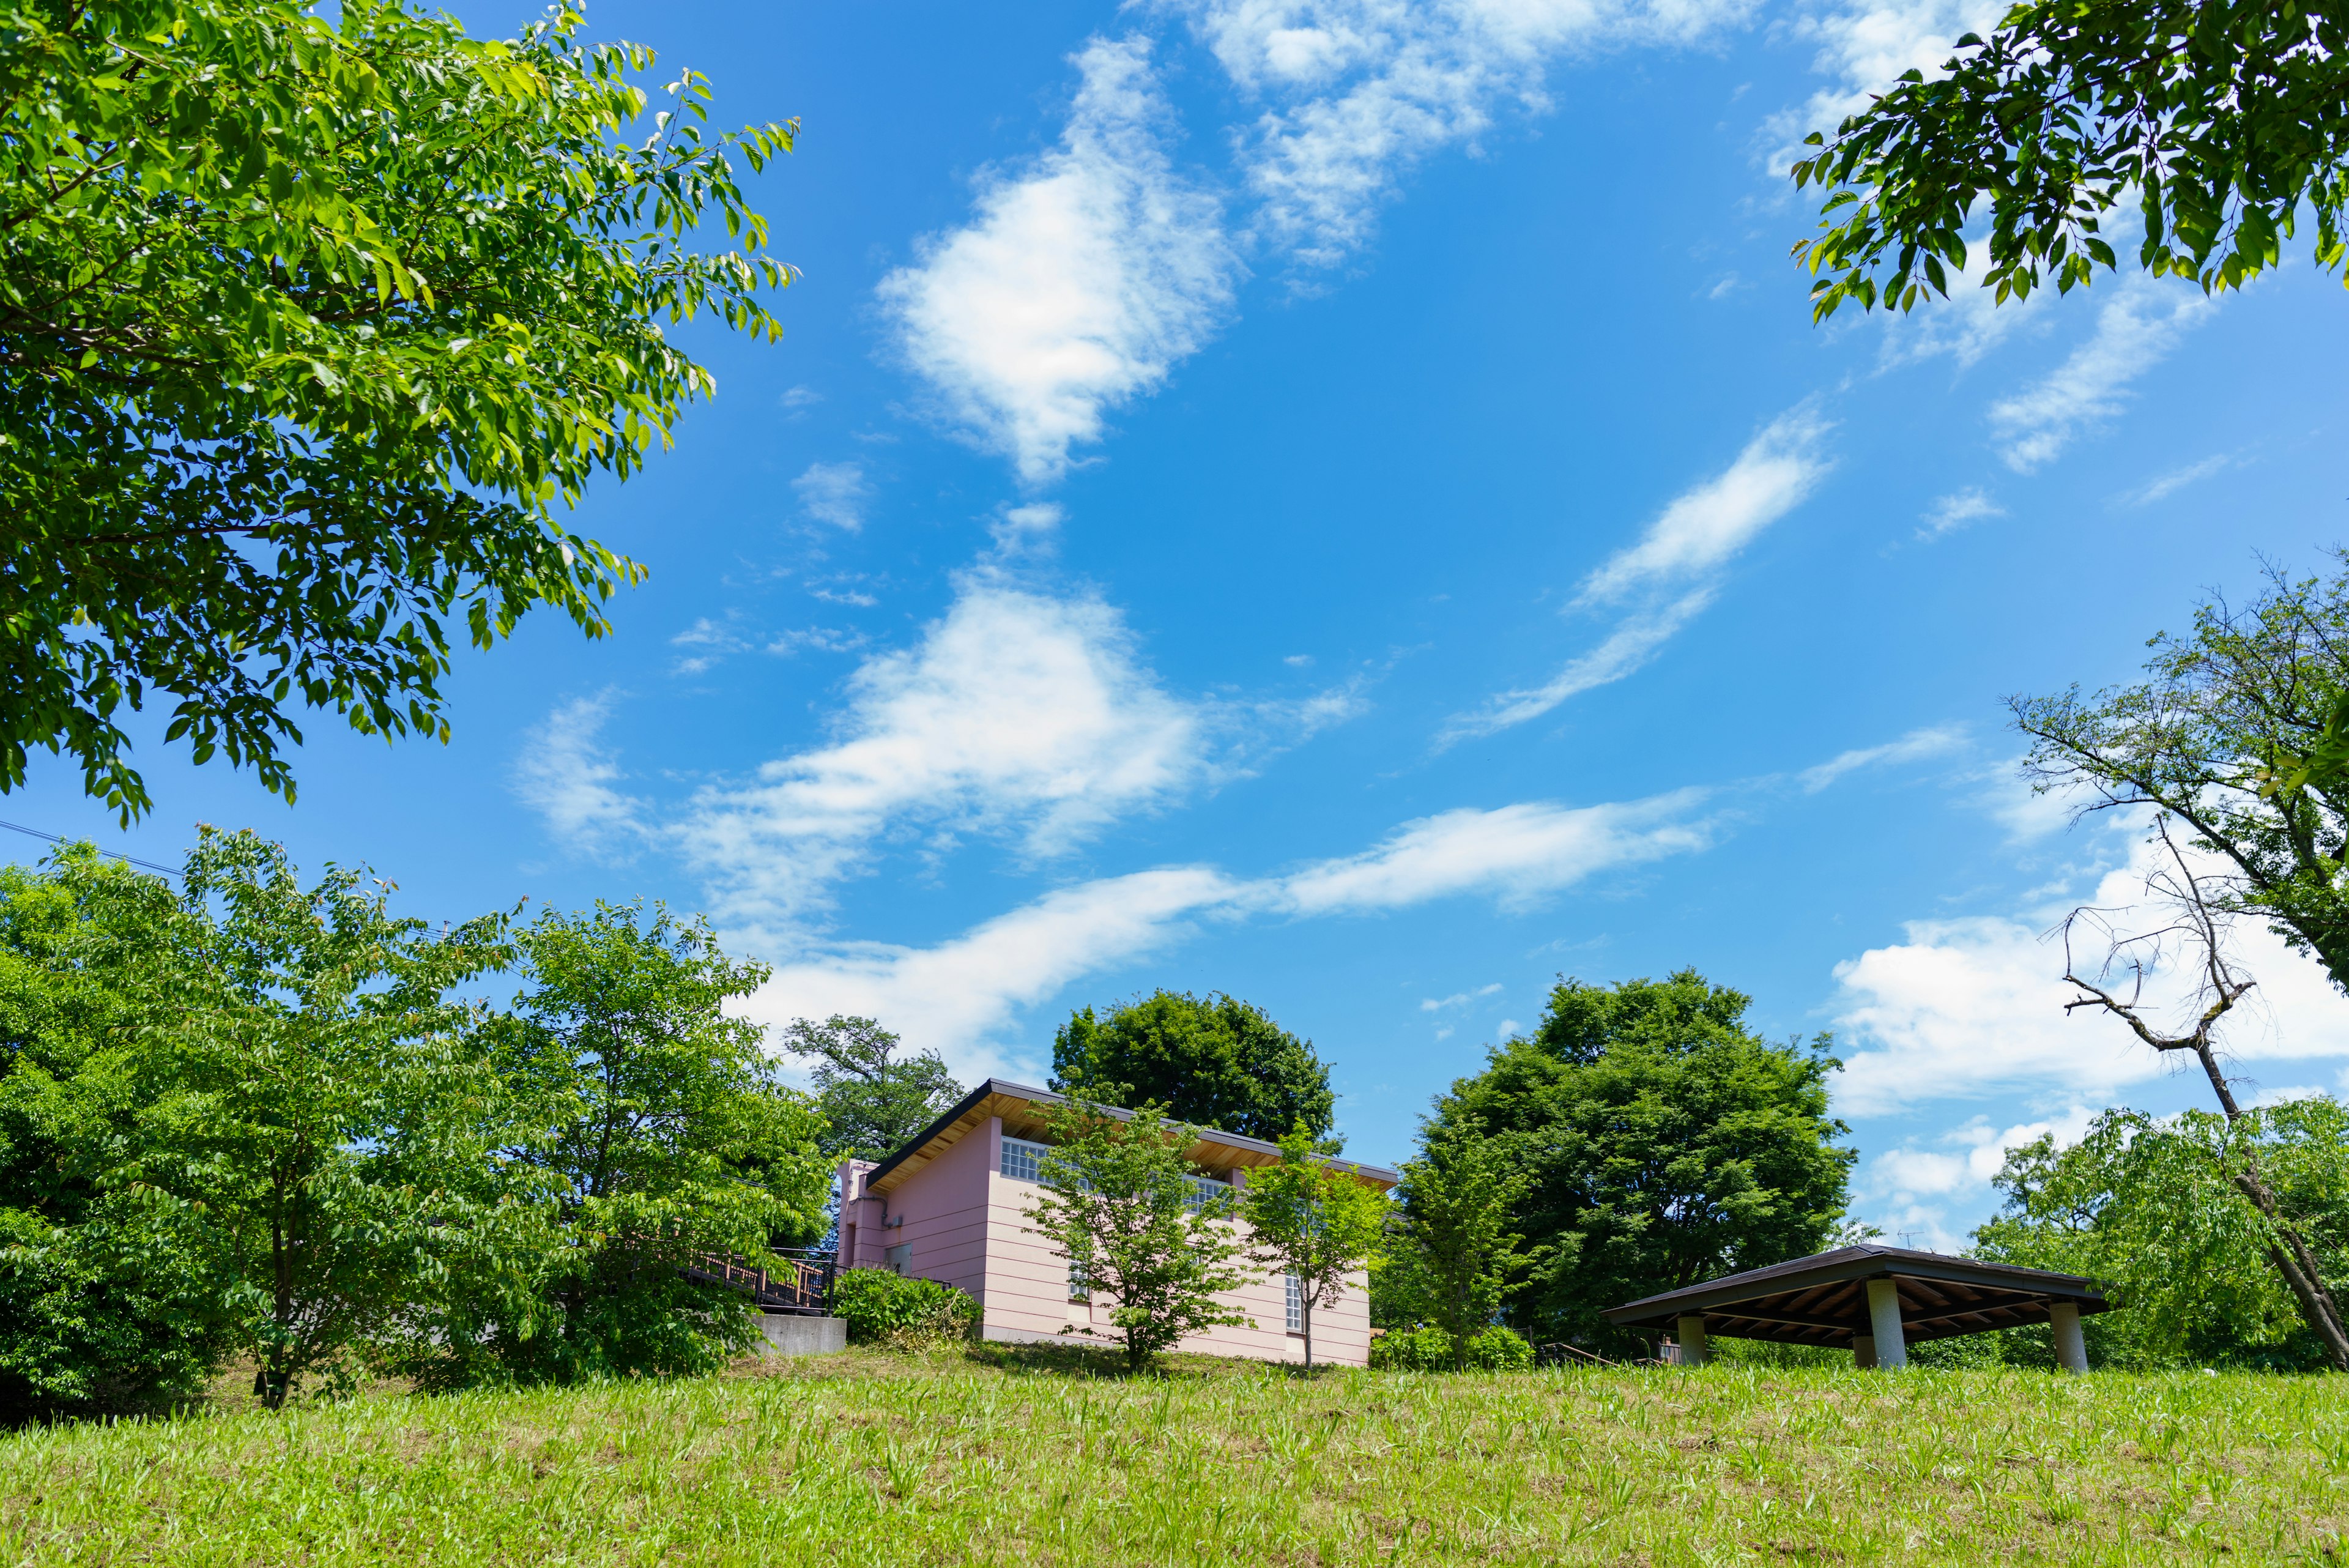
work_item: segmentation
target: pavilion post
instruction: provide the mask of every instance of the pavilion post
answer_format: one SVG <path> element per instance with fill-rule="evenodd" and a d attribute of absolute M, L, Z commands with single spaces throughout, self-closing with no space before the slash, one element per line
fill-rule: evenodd
<path fill-rule="evenodd" d="M 1888 1369 L 1905 1367 L 1908 1363 L 1897 1283 L 1889 1278 L 1867 1280 L 1866 1290 L 1877 1366 Z"/>
<path fill-rule="evenodd" d="M 2049 1308 L 2050 1322 L 2053 1329 L 2056 1361 L 2061 1371 L 2084 1375 L 2089 1370 L 2078 1305 L 2073 1301 L 2053 1301 Z"/>
<path fill-rule="evenodd" d="M 1853 1343 L 1854 1365 L 1857 1369 L 1874 1369 L 1877 1366 L 1875 1341 L 1871 1335 L 1855 1335 Z"/>
<path fill-rule="evenodd" d="M 1700 1314 L 1686 1314 L 1677 1318 L 1676 1341 L 1681 1348 L 1681 1365 L 1687 1366 L 1702 1366 L 1708 1361 L 1708 1347 L 1704 1318 Z"/>

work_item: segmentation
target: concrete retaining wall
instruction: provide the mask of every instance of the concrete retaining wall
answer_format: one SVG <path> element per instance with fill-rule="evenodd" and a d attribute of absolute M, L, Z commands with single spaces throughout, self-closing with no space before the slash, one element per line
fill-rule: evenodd
<path fill-rule="evenodd" d="M 838 1318 L 781 1314 L 762 1314 L 763 1351 L 767 1354 L 783 1355 L 829 1355 L 843 1352 L 847 1345 L 845 1321 Z"/>

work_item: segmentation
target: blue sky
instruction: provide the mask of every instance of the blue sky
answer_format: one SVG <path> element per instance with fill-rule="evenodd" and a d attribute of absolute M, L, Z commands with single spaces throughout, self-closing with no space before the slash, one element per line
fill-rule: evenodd
<path fill-rule="evenodd" d="M 2253 592 L 2261 555 L 2305 569 L 2340 535 L 2349 301 L 2302 260 L 2226 301 L 2132 276 L 2002 311 L 1982 297 L 1814 328 L 1786 248 L 1812 222 L 1776 170 L 1802 131 L 1984 18 L 1985 6 L 1925 0 L 1750 5 L 1717 0 L 1171 0 L 1134 5 L 730 6 L 601 5 L 593 25 L 709 74 L 724 121 L 802 118 L 801 148 L 755 183 L 795 284 L 779 348 L 685 329 L 720 386 L 638 480 L 589 495 L 582 525 L 652 568 L 599 644 L 535 623 L 453 681 L 455 740 L 388 748 L 312 721 L 294 808 L 141 732 L 156 815 L 124 834 L 53 763 L 4 807 L 10 820 L 173 861 L 200 821 L 257 826 L 305 863 L 369 861 L 419 915 L 643 896 L 710 912 L 738 947 L 778 966 L 759 1016 L 870 1012 L 963 1071 L 1040 1080 L 1066 1012 L 1163 984 L 1255 1000 L 1331 1060 L 1351 1151 L 1399 1160 L 1429 1099 L 1539 1007 L 1557 974 L 1606 981 L 1690 966 L 1747 992 L 1770 1033 L 1837 1033 L 1860 1214 L 1919 1245 L 1952 1245 L 1989 1210 L 2002 1147 L 2118 1102 L 2171 1110 L 2199 1096 L 2104 1021 L 2062 1014 L 2061 952 L 2038 938 L 2073 903 L 2126 898 L 2144 858 L 2129 824 L 2075 828 L 2016 782 L 2005 697 L 2121 680 L 2205 589 Z M 2256 931 L 2242 945 L 2267 1000 L 2233 1044 L 2261 1092 L 2336 1087 L 2349 1061 L 2349 1003 Z M 456 8 L 483 34 L 527 17 L 469 0 Z"/>

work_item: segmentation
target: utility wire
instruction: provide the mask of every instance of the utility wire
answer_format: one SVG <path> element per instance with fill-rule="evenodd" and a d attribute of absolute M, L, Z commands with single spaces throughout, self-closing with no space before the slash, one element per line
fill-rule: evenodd
<path fill-rule="evenodd" d="M 180 869 L 118 852 L 100 849 L 98 853 L 173 878 L 181 877 L 184 873 Z M 0 822 L 0 828 L 16 832 L 59 845 L 84 841 L 72 839 L 14 823 Z M 452 928 L 451 923 L 444 919 L 440 923 L 444 936 Z M 429 919 L 424 922 L 429 927 L 431 923 Z"/>
<path fill-rule="evenodd" d="M 140 867 L 174 877 L 182 875 L 179 869 L 118 852 L 100 849 L 99 853 Z M 0 827 L 59 845 L 78 841 L 12 823 L 0 822 Z"/>

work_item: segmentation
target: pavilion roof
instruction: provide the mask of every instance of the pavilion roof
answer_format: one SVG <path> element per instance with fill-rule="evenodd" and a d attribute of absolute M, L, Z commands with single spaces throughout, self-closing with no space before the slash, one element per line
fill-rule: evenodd
<path fill-rule="evenodd" d="M 1911 1343 L 2048 1321 L 2051 1303 L 2069 1300 L 2083 1314 L 2110 1310 L 2113 1304 L 2095 1281 L 2067 1274 L 1899 1248 L 1860 1244 L 1743 1272 L 1609 1309 L 1604 1315 L 1619 1328 L 1671 1330 L 1681 1316 L 1702 1315 L 1708 1334 L 1849 1349 L 1854 1336 L 1872 1334 L 1865 1283 L 1871 1279 L 1892 1279 L 1900 1302 L 1904 1337 Z"/>

